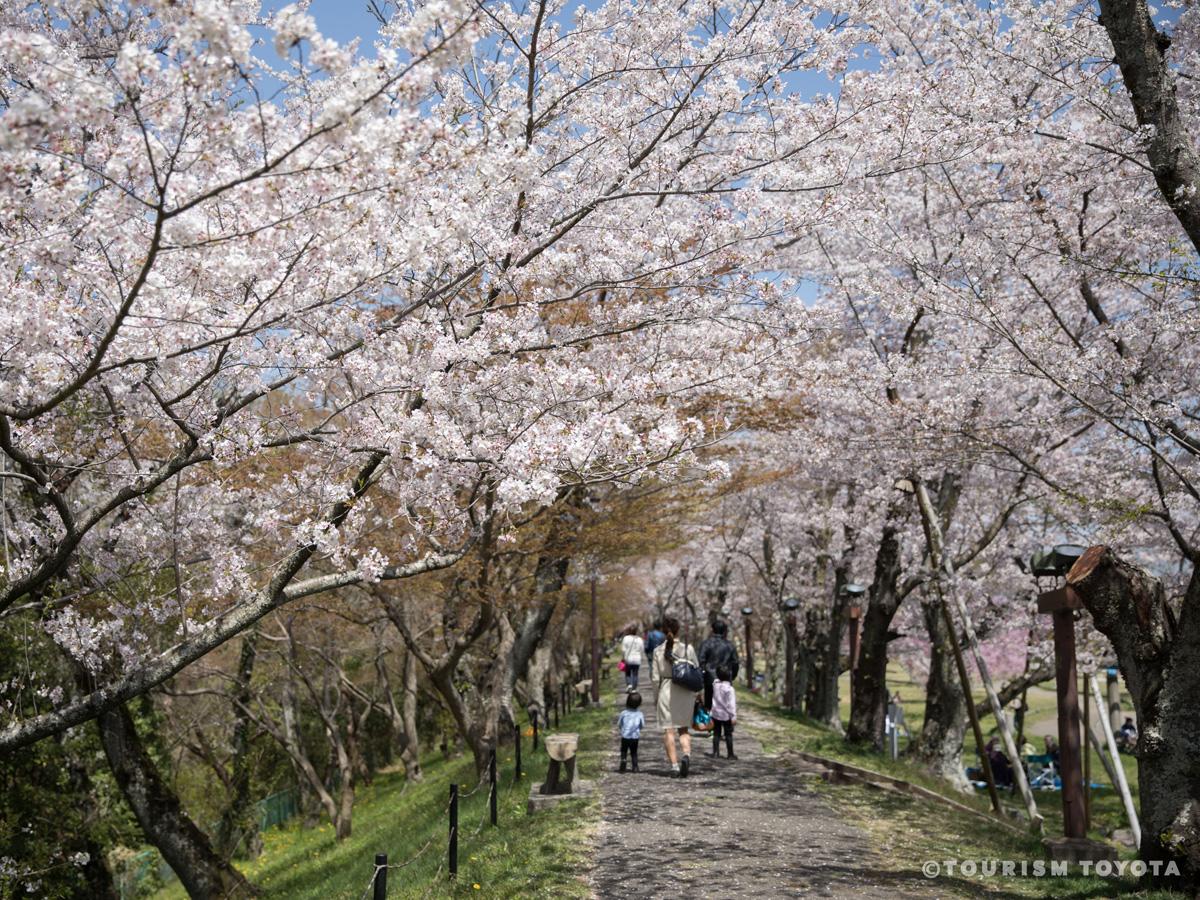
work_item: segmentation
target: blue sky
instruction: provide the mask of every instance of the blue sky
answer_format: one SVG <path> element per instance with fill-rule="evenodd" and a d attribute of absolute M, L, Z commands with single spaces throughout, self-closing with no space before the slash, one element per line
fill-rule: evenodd
<path fill-rule="evenodd" d="M 312 0 L 308 10 L 316 22 L 319 30 L 327 37 L 344 44 L 356 38 L 361 38 L 360 48 L 364 55 L 373 56 L 372 44 L 377 34 L 379 25 L 378 21 L 368 10 L 367 0 Z M 820 73 L 810 72 L 790 73 L 784 80 L 787 87 L 805 97 L 810 97 L 819 94 L 837 94 L 837 85 Z M 278 61 L 268 41 L 257 51 L 264 59 L 274 63 Z M 264 13 L 284 7 L 287 2 L 268 2 L 263 4 Z M 582 0 L 581 6 L 594 7 L 599 5 L 598 0 Z M 384 0 L 379 0 L 381 7 Z"/>
<path fill-rule="evenodd" d="M 361 37 L 363 51 L 371 55 L 371 44 L 378 29 L 378 22 L 368 11 L 366 0 L 313 0 L 308 11 L 316 21 L 319 29 L 324 35 L 345 44 L 356 37 Z M 264 9 L 277 9 L 283 7 L 284 3 L 264 4 Z"/>

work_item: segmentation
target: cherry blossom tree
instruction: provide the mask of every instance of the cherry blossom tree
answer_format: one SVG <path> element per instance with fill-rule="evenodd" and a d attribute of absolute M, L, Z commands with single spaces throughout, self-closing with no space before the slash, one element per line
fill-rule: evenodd
<path fill-rule="evenodd" d="M 6 395 L 0 439 L 7 461 L 6 579 L 0 612 L 39 616 L 52 637 L 101 678 L 95 690 L 4 726 L 0 746 L 12 748 L 73 725 L 156 685 L 287 601 L 355 583 L 411 576 L 456 562 L 476 532 L 456 498 L 463 485 L 486 484 L 496 515 L 554 498 L 563 483 L 629 478 L 712 436 L 719 414 L 702 423 L 682 410 L 694 386 L 725 378 L 731 391 L 751 390 L 773 298 L 744 272 L 747 246 L 777 224 L 729 198 L 766 162 L 756 150 L 777 75 L 821 61 L 841 39 L 835 26 L 823 31 L 784 4 L 699 11 L 663 5 L 630 18 L 617 3 L 574 15 L 546 3 L 524 9 L 427 4 L 386 23 L 371 59 L 321 37 L 307 13 L 289 6 L 267 22 L 285 65 L 270 67 L 254 54 L 243 6 L 120 6 L 108 14 L 70 4 L 9 13 L 4 49 L 13 84 L 6 111 L 14 295 L 4 326 Z M 373 536 L 398 527 L 406 538 L 387 556 Z M 386 521 L 374 512 L 376 495 L 393 511 Z"/>

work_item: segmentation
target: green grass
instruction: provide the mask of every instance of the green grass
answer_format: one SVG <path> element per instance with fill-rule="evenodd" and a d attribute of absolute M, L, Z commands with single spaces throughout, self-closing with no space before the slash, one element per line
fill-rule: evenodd
<path fill-rule="evenodd" d="M 941 791 L 948 790 L 944 782 L 929 775 L 918 766 L 901 760 L 894 764 L 887 758 L 871 751 L 851 749 L 836 735 L 817 727 L 819 733 L 808 737 L 814 744 L 807 751 L 837 758 Z M 1091 793 L 1091 838 L 1108 839 L 1115 829 L 1129 827 L 1118 791 L 1110 784 L 1099 755 L 1089 748 L 1091 783 L 1096 786 Z M 924 683 L 912 678 L 904 668 L 894 661 L 889 663 L 887 679 L 890 692 L 899 693 L 907 727 L 914 737 L 920 733 L 924 717 Z M 1027 740 L 1040 751 L 1043 745 L 1041 738 L 1031 736 L 1034 730 L 1056 734 L 1056 694 L 1051 684 L 1032 687 L 1027 694 L 1028 709 L 1025 722 Z M 1061 794 L 1056 791 L 1035 791 L 1039 813 L 1045 817 L 1046 834 L 1062 834 Z M 1137 762 L 1133 755 L 1121 754 L 1120 758 L 1136 809 L 1138 802 Z M 843 723 L 849 721 L 849 672 L 839 680 L 839 707 Z M 968 726 L 963 747 L 963 765 L 977 765 L 978 753 L 973 734 Z M 983 791 L 973 797 L 952 793 L 954 798 L 986 810 L 990 807 Z M 999 729 L 990 715 L 980 720 L 985 742 L 999 735 Z M 1023 813 L 1024 807 L 1019 795 L 1002 796 L 1003 804 Z M 975 683 L 973 695 L 978 703 L 987 697 L 981 686 Z M 1132 702 L 1127 692 L 1122 692 L 1122 709 L 1132 709 Z M 901 738 L 902 752 L 906 742 Z"/>
<path fill-rule="evenodd" d="M 921 864 L 927 860 L 1043 860 L 1047 857 L 1038 837 L 1031 834 L 1018 834 L 991 825 L 984 819 L 920 798 L 902 796 L 856 784 L 821 785 L 817 788 L 829 794 L 830 802 L 852 822 L 869 835 L 886 871 L 910 878 L 921 878 Z M 963 795 L 904 757 L 893 762 L 886 755 L 846 744 L 841 736 L 796 713 L 789 713 L 756 696 L 743 694 L 743 701 L 767 718 L 763 726 L 752 729 L 769 753 L 800 750 L 881 772 L 928 788 L 985 812 L 989 809 L 985 795 Z M 1133 878 L 1070 877 L 969 879 L 940 877 L 930 885 L 950 896 L 1046 897 L 1081 898 L 1127 895 L 1145 898 L 1177 898 L 1183 895 L 1166 892 L 1138 892 Z M 1061 834 L 1060 795 L 1056 792 L 1038 792 L 1037 797 L 1048 835 Z M 1096 801 L 1095 816 L 1114 814 L 1105 806 L 1111 798 L 1120 814 L 1119 801 L 1111 797 Z M 919 729 L 919 716 L 909 719 L 910 728 Z M 1103 770 L 1096 761 L 1093 777 L 1102 777 Z"/>
<path fill-rule="evenodd" d="M 424 781 L 408 785 L 402 774 L 381 774 L 357 792 L 351 838 L 338 843 L 327 820 L 314 829 L 293 824 L 264 833 L 264 852 L 255 860 L 238 866 L 265 896 L 304 900 L 357 900 L 371 880 L 375 853 L 387 852 L 391 864 L 410 859 L 429 843 L 422 857 L 406 868 L 388 870 L 388 897 L 585 897 L 590 894 L 585 879 L 590 867 L 591 835 L 600 813 L 595 800 L 571 800 L 530 817 L 525 811 L 530 785 L 543 781 L 548 759 L 542 750 L 532 754 L 527 737 L 524 746 L 524 778 L 514 786 L 512 746 L 502 748 L 499 763 L 499 826 L 487 825 L 487 786 L 460 803 L 459 873 L 455 883 L 446 876 L 448 784 L 457 780 L 464 792 L 474 785 L 474 767 L 469 757 L 446 761 L 439 757 L 426 760 Z M 611 706 L 572 712 L 557 730 L 580 732 L 579 770 L 584 778 L 597 778 L 611 745 Z M 185 897 L 178 882 L 158 894 L 160 900 Z"/>

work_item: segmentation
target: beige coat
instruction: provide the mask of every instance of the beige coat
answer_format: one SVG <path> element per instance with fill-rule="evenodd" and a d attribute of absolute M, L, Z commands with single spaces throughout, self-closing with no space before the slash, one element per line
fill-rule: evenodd
<path fill-rule="evenodd" d="M 698 694 L 671 681 L 671 663 L 666 656 L 666 643 L 654 649 L 653 668 L 658 687 L 657 710 L 658 722 L 663 731 L 691 726 L 694 710 L 694 705 Z M 677 639 L 674 645 L 673 655 L 676 660 L 686 660 L 694 665 L 698 666 L 698 659 L 694 648 Z"/>

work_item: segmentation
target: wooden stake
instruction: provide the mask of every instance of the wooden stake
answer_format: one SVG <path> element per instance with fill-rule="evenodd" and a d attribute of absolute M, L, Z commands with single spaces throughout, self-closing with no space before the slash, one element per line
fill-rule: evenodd
<path fill-rule="evenodd" d="M 1087 733 L 1087 739 L 1100 760 L 1106 772 L 1109 782 L 1116 790 L 1117 782 L 1117 777 L 1112 765 L 1107 756 L 1103 745 L 1100 738 L 1097 734 L 1094 723 L 1092 727 Z"/>
<path fill-rule="evenodd" d="M 1090 829 L 1091 819 L 1091 755 L 1085 740 L 1082 747 L 1083 763 L 1084 815 L 1084 826 L 1085 832 Z M 1090 731 L 1090 711 L 1091 703 L 1087 691 L 1085 683 L 1082 695 L 1083 709 L 1083 732 L 1087 735 Z"/>
<path fill-rule="evenodd" d="M 1027 780 L 1006 714 L 997 694 L 981 651 L 978 638 L 965 603 L 956 591 L 949 591 L 959 617 L 996 722 L 999 727 L 1006 752 L 1012 764 L 1013 776 L 1022 795 L 1031 828 L 1040 834 L 1043 830 L 1043 817 L 1039 814 L 1034 797 Z M 915 491 L 929 547 L 931 560 L 936 568 L 948 578 L 954 578 L 953 562 L 944 553 L 940 522 L 924 483 L 914 478 Z"/>
<path fill-rule="evenodd" d="M 963 691 L 967 710 L 981 764 L 994 812 L 999 816 L 1003 815 L 1001 804 L 989 758 L 986 753 L 981 727 L 974 703 L 969 675 L 956 636 L 956 630 L 947 605 L 943 596 L 940 603 L 944 620 Z"/>
<path fill-rule="evenodd" d="M 597 596 L 597 580 L 594 573 L 591 578 L 590 589 L 591 610 L 590 629 L 591 679 L 591 698 L 593 705 L 598 704 L 600 700 L 600 683 L 599 670 L 601 651 L 601 647 L 599 635 L 599 626 Z"/>
<path fill-rule="evenodd" d="M 1109 719 L 1104 716 L 1100 716 L 1101 723 L 1112 760 L 1118 788 L 1134 838 L 1136 848 L 1141 849 L 1141 832 L 1140 825 L 1127 782 Z M 1104 703 L 1095 674 L 1089 676 L 1091 691 L 1098 708 L 1103 708 Z"/>

